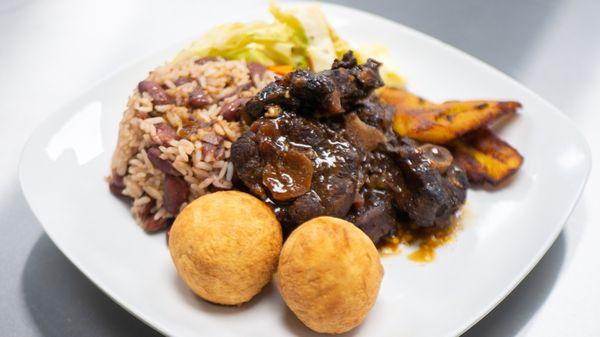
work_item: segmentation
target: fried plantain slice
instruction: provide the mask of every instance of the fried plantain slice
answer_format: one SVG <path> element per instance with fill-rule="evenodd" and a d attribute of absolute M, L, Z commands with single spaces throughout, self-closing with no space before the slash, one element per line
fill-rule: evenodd
<path fill-rule="evenodd" d="M 396 133 L 402 136 L 406 136 L 419 141 L 440 144 L 445 144 L 469 132 L 476 130 L 505 115 L 514 114 L 521 104 L 514 101 L 487 101 L 483 100 L 469 101 L 448 101 L 439 105 L 421 98 L 402 89 L 392 88 L 385 88 L 378 93 L 383 101 L 395 107 L 396 111 L 393 127 Z"/>
<path fill-rule="evenodd" d="M 432 106 L 436 106 L 436 104 L 412 93 L 404 89 L 400 88 L 385 86 L 377 91 L 378 96 L 385 102 L 393 106 L 397 110 L 403 111 L 415 108 L 422 108 Z"/>
<path fill-rule="evenodd" d="M 517 150 L 496 136 L 493 132 L 486 128 L 482 128 L 451 142 L 448 146 L 454 157 L 454 162 L 466 172 L 471 184 L 480 186 L 487 182 L 488 183 L 495 186 L 500 184 L 512 175 L 519 169 L 523 162 L 523 157 Z"/>

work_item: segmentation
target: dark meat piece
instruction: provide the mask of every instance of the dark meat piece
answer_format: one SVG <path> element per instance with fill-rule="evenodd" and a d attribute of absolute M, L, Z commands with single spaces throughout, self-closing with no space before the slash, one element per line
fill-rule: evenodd
<path fill-rule="evenodd" d="M 376 243 L 396 232 L 399 218 L 408 219 L 418 227 L 441 228 L 449 225 L 451 217 L 464 202 L 466 194 L 466 178 L 463 172 L 452 163 L 452 157 L 446 149 L 428 144 L 421 145 L 408 139 L 400 141 L 392 129 L 394 110 L 380 102 L 373 90 L 382 85 L 378 72 L 379 63 L 371 60 L 360 66 L 350 52 L 341 59 L 334 62 L 332 69 L 317 73 L 301 70 L 290 73 L 270 84 L 247 102 L 242 112 L 242 119 L 252 127 L 232 145 L 231 158 L 237 177 L 249 191 L 262 199 L 271 206 L 283 226 L 284 233 L 289 233 L 298 225 L 315 217 L 326 215 L 347 219 L 363 230 Z"/>
<path fill-rule="evenodd" d="M 354 199 L 357 183 L 355 173 L 358 169 L 359 158 L 357 150 L 340 135 L 323 125 L 298 116 L 284 113 L 275 119 L 259 119 L 232 146 L 231 157 L 237 176 L 251 192 L 272 204 L 281 222 L 291 228 L 315 216 L 326 215 L 341 217 L 345 216 L 349 210 Z"/>
<path fill-rule="evenodd" d="M 296 98 L 289 95 L 289 91 L 282 78 L 277 80 L 269 84 L 247 102 L 241 112 L 242 120 L 248 125 L 258 118 L 262 117 L 265 112 L 267 111 L 269 106 L 284 106 L 291 111 L 295 110 L 299 104 L 298 100 Z"/>
<path fill-rule="evenodd" d="M 361 166 L 364 177 L 364 189 L 371 190 L 386 191 L 395 200 L 405 200 L 408 192 L 404 178 L 403 173 L 390 154 L 386 152 L 378 151 L 377 152 L 367 153 Z"/>
<path fill-rule="evenodd" d="M 404 138 L 397 157 L 398 163 L 402 169 L 408 191 L 408 196 L 398 202 L 400 208 L 406 211 L 414 225 L 421 227 L 436 227 L 443 228 L 450 224 L 451 217 L 461 207 L 465 200 L 468 183 L 465 173 L 455 165 L 450 165 L 444 172 L 440 172 L 432 163 L 429 156 L 425 154 L 415 141 Z"/>
<path fill-rule="evenodd" d="M 376 97 L 372 96 L 359 102 L 356 107 L 356 113 L 364 123 L 372 126 L 380 130 L 385 134 L 387 141 L 383 146 L 379 146 L 374 152 L 369 152 L 365 157 L 362 167 L 366 175 L 365 187 L 367 191 L 374 188 L 387 191 L 393 198 L 395 206 L 398 211 L 408 214 L 411 223 L 419 227 L 446 227 L 455 213 L 463 205 L 466 195 L 467 181 L 463 172 L 452 164 L 453 159 L 448 150 L 442 147 L 429 144 L 420 145 L 409 139 L 398 140 L 392 129 L 393 111 L 382 105 Z"/>
<path fill-rule="evenodd" d="M 386 137 L 382 131 L 363 122 L 354 112 L 350 114 L 346 115 L 345 121 L 346 137 L 354 146 L 366 151 L 372 151 L 381 143 L 386 142 Z"/>
<path fill-rule="evenodd" d="M 383 151 L 365 152 L 359 171 L 362 176 L 363 183 L 360 187 L 357 198 L 350 212 L 346 218 L 360 228 L 372 239 L 374 243 L 379 243 L 383 237 L 395 233 L 397 222 L 396 217 L 398 210 L 396 204 L 396 199 L 404 200 L 407 191 L 402 173 L 392 157 L 389 153 Z"/>
<path fill-rule="evenodd" d="M 303 70 L 297 70 L 284 77 L 284 81 L 287 80 L 288 89 L 291 96 L 296 97 L 300 103 L 299 112 L 310 115 L 314 114 L 333 115 L 341 113 L 344 111 L 342 103 L 341 91 L 334 79 L 324 72 L 320 73 L 315 73 Z"/>
<path fill-rule="evenodd" d="M 180 86 L 186 83 L 189 83 L 194 81 L 195 80 L 191 77 L 187 76 L 183 77 L 181 77 L 175 80 L 174 82 L 175 86 Z"/>
<path fill-rule="evenodd" d="M 286 111 L 294 111 L 300 114 L 311 116 L 334 116 L 351 110 L 357 101 L 370 95 L 374 89 L 381 87 L 383 83 L 378 72 L 379 63 L 370 59 L 364 64 L 358 65 L 351 51 L 344 55 L 343 60 L 334 62 L 334 68 L 317 73 L 304 70 L 297 70 L 284 76 L 267 86 L 247 103 L 244 113 L 244 120 L 250 122 L 262 116 L 270 106 L 279 106 Z"/>
<path fill-rule="evenodd" d="M 237 176 L 251 192 L 262 199 L 266 199 L 267 195 L 262 186 L 262 174 L 264 166 L 262 158 L 261 158 L 258 150 L 258 146 L 255 140 L 256 134 L 250 131 L 247 131 L 238 138 L 234 143 L 231 149 L 231 159 Z"/>
<path fill-rule="evenodd" d="M 353 210 L 346 219 L 354 224 L 366 233 L 374 243 L 379 243 L 381 239 L 396 232 L 397 221 L 395 216 L 395 212 L 390 195 L 383 190 L 378 190 L 370 189 L 365 191 L 364 198 L 364 205 Z"/>
<path fill-rule="evenodd" d="M 343 57 L 341 61 L 335 60 L 331 70 L 327 70 L 322 72 L 327 76 L 332 78 L 340 92 L 340 97 L 342 105 L 346 110 L 354 105 L 356 101 L 368 97 L 375 89 L 383 86 L 383 82 L 379 74 L 378 69 L 381 64 L 375 60 L 369 59 L 362 65 L 358 65 L 351 51 L 348 51 Z"/>
<path fill-rule="evenodd" d="M 395 134 L 392 129 L 393 119 L 395 112 L 390 106 L 384 106 L 376 95 L 374 94 L 365 99 L 358 102 L 355 107 L 355 112 L 360 119 L 362 121 L 367 124 L 383 131 L 386 136 L 390 135 L 389 140 L 395 140 Z"/>
<path fill-rule="evenodd" d="M 305 222 L 311 219 L 319 216 L 325 214 L 325 210 L 320 198 L 318 194 L 313 190 L 296 199 L 287 209 L 287 214 L 295 223 L 300 224 Z"/>

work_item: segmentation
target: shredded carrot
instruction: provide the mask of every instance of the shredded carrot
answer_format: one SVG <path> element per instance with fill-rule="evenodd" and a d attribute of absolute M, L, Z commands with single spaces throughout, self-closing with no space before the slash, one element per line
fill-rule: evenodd
<path fill-rule="evenodd" d="M 279 75 L 284 75 L 288 73 L 293 71 L 293 67 L 290 65 L 276 65 L 268 67 L 268 69 Z"/>

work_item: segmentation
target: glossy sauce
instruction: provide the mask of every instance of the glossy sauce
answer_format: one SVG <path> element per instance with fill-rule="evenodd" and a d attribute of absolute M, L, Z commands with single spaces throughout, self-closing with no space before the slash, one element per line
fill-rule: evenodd
<path fill-rule="evenodd" d="M 458 229 L 462 227 L 461 225 L 464 214 L 462 209 L 454 218 L 450 226 L 446 229 L 430 233 L 413 229 L 407 224 L 399 224 L 399 229 L 396 235 L 385 239 L 384 243 L 378 247 L 382 256 L 395 255 L 401 252 L 401 245 L 412 246 L 417 246 L 417 249 L 412 252 L 408 255 L 408 259 L 415 262 L 424 263 L 432 262 L 436 256 L 436 249 L 452 241 Z"/>

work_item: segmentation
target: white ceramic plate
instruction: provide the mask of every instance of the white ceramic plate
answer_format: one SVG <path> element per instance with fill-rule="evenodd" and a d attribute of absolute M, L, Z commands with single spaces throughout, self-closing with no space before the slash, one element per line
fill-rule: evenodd
<path fill-rule="evenodd" d="M 584 185 L 590 166 L 590 154 L 585 141 L 572 123 L 554 107 L 512 79 L 466 54 L 404 26 L 360 11 L 339 6 L 323 5 L 328 18 L 341 35 L 356 45 L 378 42 L 389 47 L 395 65 L 409 80 L 410 89 L 433 100 L 481 98 L 513 99 L 522 102 L 524 107 L 520 116 L 502 128 L 501 136 L 521 151 L 525 158 L 524 166 L 508 186 L 495 192 L 469 191 L 464 228 L 453 243 L 439 249 L 435 262 L 423 265 L 409 261 L 404 255 L 384 258 L 385 275 L 378 300 L 365 322 L 349 334 L 376 336 L 447 336 L 459 334 L 480 319 L 508 294 L 539 260 L 555 239 L 573 208 Z M 312 334 L 289 312 L 273 285 L 242 308 L 221 307 L 205 303 L 192 295 L 178 278 L 169 256 L 164 234 L 148 235 L 136 226 L 125 205 L 110 194 L 103 178 L 109 171 L 109 161 L 116 142 L 119 121 L 128 96 L 139 80 L 143 79 L 148 71 L 173 56 L 178 48 L 173 48 L 127 68 L 102 81 L 44 122 L 32 136 L 23 153 L 20 170 L 22 188 L 32 209 L 53 241 L 78 268 L 120 305 L 165 334 L 183 336 L 200 335 L 239 336 L 243 335 L 270 336 L 305 335 Z M 246 20 L 265 17 L 266 9 L 260 8 L 253 14 L 246 14 Z"/>

